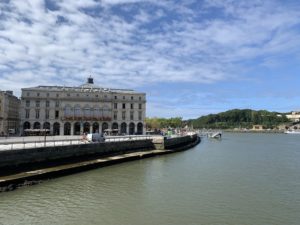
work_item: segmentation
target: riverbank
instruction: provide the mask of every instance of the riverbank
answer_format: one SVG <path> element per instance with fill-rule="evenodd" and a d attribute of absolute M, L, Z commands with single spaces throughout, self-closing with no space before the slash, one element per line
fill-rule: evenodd
<path fill-rule="evenodd" d="M 284 133 L 284 130 L 249 130 L 251 129 L 247 130 L 241 129 L 242 130 L 234 129 L 227 129 L 223 130 L 224 132 L 233 133 Z"/>
<path fill-rule="evenodd" d="M 10 191 L 20 187 L 39 183 L 43 180 L 57 177 L 91 169 L 139 159 L 173 153 L 189 149 L 200 143 L 200 138 L 196 135 L 191 136 L 186 136 L 169 139 L 157 138 L 151 140 L 138 140 L 126 141 L 115 143 L 104 143 L 75 146 L 61 146 L 21 150 L 12 152 L 9 152 L 10 156 L 4 158 L 6 152 L 0 152 L 0 168 L 2 172 L 0 176 L 0 191 Z"/>

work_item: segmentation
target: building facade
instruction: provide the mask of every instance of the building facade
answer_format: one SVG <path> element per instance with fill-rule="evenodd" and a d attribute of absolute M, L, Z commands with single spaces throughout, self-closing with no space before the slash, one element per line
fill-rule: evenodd
<path fill-rule="evenodd" d="M 139 93 L 132 90 L 103 88 L 95 85 L 91 76 L 86 83 L 78 87 L 52 86 L 41 86 L 30 88 L 23 88 L 21 99 L 21 133 L 27 130 L 34 129 L 45 129 L 49 130 L 50 134 L 57 135 L 79 135 L 83 133 L 111 132 L 117 134 L 143 134 L 145 129 L 146 93 Z"/>
<path fill-rule="evenodd" d="M 294 111 L 290 114 L 288 114 L 285 116 L 293 122 L 299 122 L 300 120 L 300 111 Z"/>
<path fill-rule="evenodd" d="M 19 116 L 20 100 L 15 96 L 14 96 L 12 91 L 0 91 L 0 136 L 19 133 Z"/>

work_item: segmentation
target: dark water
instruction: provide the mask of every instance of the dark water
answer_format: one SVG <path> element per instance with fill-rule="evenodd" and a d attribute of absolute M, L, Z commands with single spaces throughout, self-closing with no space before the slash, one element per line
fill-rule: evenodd
<path fill-rule="evenodd" d="M 30 225 L 40 224 L 78 225 L 100 224 L 111 225 L 140 225 L 144 224 L 181 225 L 205 224 L 212 225 L 275 225 L 300 224 L 300 135 L 268 134 L 229 134 L 225 133 L 222 141 L 204 139 L 202 143 L 191 150 L 180 153 L 121 164 L 64 177 L 45 182 L 39 185 L 24 188 L 11 192 L 0 194 L 0 224 L 7 225 L 25 224 Z"/>

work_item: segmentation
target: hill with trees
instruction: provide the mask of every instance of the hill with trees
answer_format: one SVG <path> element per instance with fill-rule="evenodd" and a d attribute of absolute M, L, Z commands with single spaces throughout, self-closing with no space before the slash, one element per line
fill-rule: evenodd
<path fill-rule="evenodd" d="M 147 129 L 153 130 L 157 129 L 168 128 L 178 128 L 182 127 L 183 123 L 182 119 L 181 117 L 169 118 L 159 118 L 156 117 L 152 118 L 146 118 L 146 123 Z"/>
<path fill-rule="evenodd" d="M 235 109 L 215 114 L 211 114 L 204 116 L 202 116 L 196 119 L 188 120 L 187 122 L 189 126 L 193 126 L 195 128 L 220 129 L 248 128 L 249 129 L 253 127 L 253 125 L 261 125 L 266 129 L 270 128 L 270 129 L 274 128 L 280 124 L 290 122 L 284 114 L 276 112 L 270 112 L 265 110 L 261 110 L 257 111 L 249 109 Z"/>

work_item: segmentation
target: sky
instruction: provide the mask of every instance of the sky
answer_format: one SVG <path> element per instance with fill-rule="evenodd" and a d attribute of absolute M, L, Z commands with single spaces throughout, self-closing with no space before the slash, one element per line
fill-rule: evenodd
<path fill-rule="evenodd" d="M 147 94 L 147 117 L 181 117 L 188 119 L 237 108 L 264 109 L 272 111 L 287 112 L 300 109 L 300 0 L 138 0 L 0 0 L 0 90 L 13 90 L 16 95 L 20 96 L 21 88 L 43 85 L 56 85 L 79 86 L 91 75 L 97 85 L 110 88 L 130 88 Z"/>

